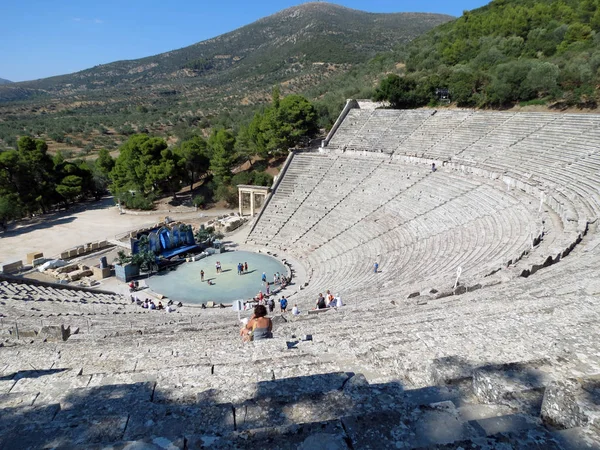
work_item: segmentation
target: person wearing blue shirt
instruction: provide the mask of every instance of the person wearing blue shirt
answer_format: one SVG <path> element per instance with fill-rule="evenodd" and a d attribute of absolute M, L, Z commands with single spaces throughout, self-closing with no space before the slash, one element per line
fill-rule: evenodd
<path fill-rule="evenodd" d="M 286 298 L 284 297 L 282 297 L 279 302 L 280 304 L 280 309 L 282 313 L 285 312 L 286 312 L 287 305 L 288 303 Z"/>

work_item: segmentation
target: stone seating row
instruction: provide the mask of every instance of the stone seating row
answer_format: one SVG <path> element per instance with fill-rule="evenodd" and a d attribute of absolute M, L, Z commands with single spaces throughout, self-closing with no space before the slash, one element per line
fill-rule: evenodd
<path fill-rule="evenodd" d="M 344 165 L 335 165 L 329 175 L 323 178 L 322 182 L 315 186 L 316 181 L 308 182 L 301 177 L 288 180 L 288 184 L 301 185 L 309 185 L 313 188 L 309 194 L 303 195 L 301 199 L 293 199 L 279 188 L 268 205 L 260 224 L 254 229 L 250 239 L 263 244 L 269 243 L 291 219 L 295 215 L 295 219 L 291 221 L 289 227 L 295 234 L 307 214 L 305 210 L 317 207 L 322 209 L 316 214 L 316 218 L 329 211 L 323 211 L 323 205 L 329 204 L 324 197 L 325 196 L 332 202 L 339 202 L 351 191 L 360 189 L 362 182 L 378 178 L 377 166 L 379 162 L 375 163 L 369 160 L 352 158 L 344 161 Z M 311 158 L 307 155 L 296 155 L 289 169 L 296 166 L 296 158 L 303 156 L 303 158 Z M 304 176 L 311 176 L 312 172 L 304 172 Z M 282 183 L 287 181 L 287 173 Z"/>
<path fill-rule="evenodd" d="M 504 432 L 503 442 L 524 445 L 527 433 L 545 437 L 559 449 L 553 428 L 545 428 L 539 405 L 545 390 L 561 388 L 561 380 L 574 376 L 586 377 L 599 368 L 591 359 L 598 341 L 589 337 L 589 324 L 599 318 L 595 305 L 586 318 L 574 313 L 590 299 L 558 292 L 556 298 L 532 298 L 513 284 L 496 295 L 467 295 L 433 301 L 415 308 L 406 301 L 393 305 L 356 302 L 348 308 L 316 317 L 292 319 L 276 328 L 276 340 L 241 346 L 236 328 L 219 321 L 214 328 L 160 334 L 117 336 L 88 343 L 72 341 L 55 345 L 26 346 L 16 359 L 14 349 L 0 349 L 0 357 L 3 418 L 0 424 L 3 448 L 16 433 L 30 432 L 19 442 L 74 444 L 104 444 L 153 438 L 176 441 L 185 423 L 189 446 L 199 436 L 221 436 L 242 447 L 260 429 L 271 429 L 271 436 L 283 435 L 273 445 L 296 436 L 299 445 L 326 427 L 310 427 L 317 419 L 346 421 L 340 432 L 358 449 L 364 432 L 390 443 L 397 442 L 375 425 L 384 411 L 389 429 L 402 423 L 409 433 L 400 440 L 410 448 L 425 445 L 463 445 L 471 439 L 495 439 L 497 432 Z M 446 428 L 442 436 L 419 432 L 419 426 L 440 421 L 459 425 Z M 593 427 L 580 428 L 569 422 L 569 431 L 594 438 Z M 299 341 L 291 337 L 312 334 L 313 341 Z M 294 433 L 276 427 L 303 427 Z M 27 363 L 38 360 L 34 375 Z M 506 311 L 506 297 L 511 299 L 511 311 Z M 471 427 L 481 431 L 472 436 Z"/>
<path fill-rule="evenodd" d="M 339 224 L 343 224 L 344 220 L 337 221 L 344 206 L 351 210 L 350 205 L 358 203 L 366 204 L 369 196 L 369 192 L 364 193 L 364 186 L 359 186 L 343 201 L 338 203 L 335 208 L 326 211 L 327 220 L 318 220 L 319 214 L 315 211 L 311 214 L 306 214 L 308 209 L 304 208 L 304 214 L 298 214 L 297 219 L 303 218 L 307 223 L 300 220 L 291 228 L 295 230 L 295 234 L 282 232 L 283 239 L 271 239 L 270 244 L 289 249 L 298 256 L 306 257 L 314 252 L 318 261 L 310 260 L 311 267 L 318 272 L 324 261 L 337 256 L 328 249 L 338 246 L 331 241 L 342 242 L 352 236 L 344 232 L 348 227 L 340 229 Z M 510 228 L 511 219 L 503 226 L 507 227 L 502 239 L 497 241 L 503 245 L 516 242 L 515 246 L 509 248 L 508 251 L 515 254 L 503 253 L 510 256 L 501 257 L 502 247 L 494 247 L 498 254 L 492 252 L 493 258 L 490 264 L 481 264 L 478 257 L 486 253 L 479 251 L 476 256 L 472 250 L 466 259 L 468 265 L 469 261 L 473 260 L 473 266 L 478 265 L 483 270 L 487 270 L 491 264 L 500 266 L 509 262 L 513 263 L 520 258 L 524 251 L 530 247 L 529 225 Z M 461 203 L 461 208 L 470 208 L 473 204 L 482 205 L 477 207 L 489 214 L 493 214 L 497 208 L 513 205 L 520 209 L 520 202 L 526 208 L 530 208 L 533 217 L 535 208 L 532 204 L 531 198 L 519 191 L 511 193 L 496 195 L 495 189 L 482 196 L 476 197 L 470 202 Z M 454 177 L 449 184 L 446 179 L 440 179 L 439 183 L 434 182 L 436 177 L 428 178 L 428 182 L 418 185 L 419 193 L 415 200 L 417 208 L 427 207 L 428 203 L 438 195 L 448 195 L 451 199 L 453 186 L 472 182 L 462 177 Z M 411 217 L 410 212 L 411 207 L 403 203 L 398 203 L 399 207 L 390 209 L 390 205 L 385 205 L 388 209 L 388 214 L 392 214 L 401 221 L 415 216 L 416 212 Z M 358 239 L 362 240 L 376 229 L 372 223 L 365 222 L 365 226 L 361 226 L 359 220 L 354 223 L 350 222 L 351 226 L 355 228 L 354 233 L 362 236 Z M 389 167 L 384 164 L 378 167 L 370 179 L 374 180 L 378 179 L 379 170 L 384 170 Z M 521 240 L 510 240 L 511 232 L 522 233 Z M 346 276 L 343 278 L 356 281 L 353 286 L 360 283 L 361 277 Z M 366 254 L 355 257 L 359 260 L 372 257 Z M 476 247 L 480 248 L 484 241 L 476 239 Z M 351 262 L 351 258 L 345 258 L 353 268 L 357 265 Z M 519 214 L 525 216 L 527 213 L 526 209 L 521 209 Z M 388 228 L 395 226 L 398 222 L 393 221 L 389 223 Z M 388 217 L 381 217 L 375 220 L 389 221 Z M 303 236 L 301 229 L 308 227 L 308 231 Z M 386 250 L 383 250 L 372 256 L 375 258 Z M 322 254 L 328 254 L 325 259 L 317 256 Z M 337 254 L 342 253 L 346 250 L 342 247 Z M 424 227 L 420 226 L 416 228 L 417 232 Z M 504 203 L 498 203 L 498 201 L 505 198 Z M 329 219 L 336 224 L 328 224 Z M 311 217 L 316 213 L 317 220 Z M 324 230 L 326 235 L 318 234 Z M 440 172 L 434 175 L 442 176 Z M 540 231 L 537 226 L 535 232 Z M 493 232 L 489 236 L 496 236 Z M 364 231 L 362 234 L 356 230 Z M 438 211 L 438 215 L 444 215 Z M 481 232 L 477 232 L 478 238 Z M 321 251 L 320 246 L 325 247 Z M 375 233 L 376 238 L 380 235 Z M 345 220 L 349 221 L 347 215 Z M 482 225 L 478 222 L 476 226 Z M 449 217 L 454 217 L 451 213 Z M 443 227 L 438 231 L 443 231 Z M 499 237 L 502 233 L 497 233 Z M 346 274 L 346 271 L 340 272 Z M 375 186 L 374 182 L 371 186 Z M 305 204 L 311 200 L 307 200 Z"/>
<path fill-rule="evenodd" d="M 302 204 L 310 193 L 323 177 L 326 176 L 336 158 L 324 156 L 299 154 L 294 156 L 294 162 L 288 169 L 277 190 L 277 195 L 270 200 L 263 214 L 260 228 L 255 229 L 252 239 L 259 244 L 268 244 L 268 238 L 276 234 L 283 224 L 287 222 L 298 206 Z M 310 180 L 304 180 L 305 174 L 311 174 Z M 301 183 L 296 181 L 299 177 L 303 179 Z"/>
<path fill-rule="evenodd" d="M 469 246 L 467 236 L 476 236 L 471 243 L 474 249 L 481 249 L 486 241 L 488 245 L 499 243 L 498 254 L 493 252 L 489 255 L 494 264 L 501 265 L 502 255 L 521 252 L 528 246 L 529 238 L 524 226 L 519 224 L 530 220 L 528 211 L 508 195 L 505 202 L 493 203 L 501 199 L 503 194 L 496 194 L 494 190 L 485 186 L 473 191 L 473 195 L 444 204 L 434 203 L 429 208 L 421 198 L 412 213 L 406 202 L 400 203 L 398 209 L 393 207 L 389 209 L 389 218 L 382 215 L 363 222 L 333 238 L 327 235 L 327 241 L 310 255 L 311 264 L 317 272 L 340 274 L 340 280 L 352 280 L 353 284 L 360 285 L 362 281 L 361 275 L 368 271 L 364 264 L 356 264 L 360 261 L 382 259 L 388 256 L 399 273 L 410 260 L 398 259 L 393 251 L 409 245 L 417 239 L 424 239 L 464 226 L 467 220 L 474 220 L 472 232 L 465 228 L 465 245 Z M 495 222 L 485 222 L 476 220 L 482 215 L 489 215 L 496 218 L 500 217 L 504 222 L 497 222 L 500 229 L 494 236 Z M 434 261 L 440 242 L 436 240 L 430 244 L 431 257 L 424 257 L 425 261 Z M 340 268 L 346 262 L 358 272 L 352 275 Z M 455 239 L 448 233 L 444 239 L 461 242 L 460 235 Z M 349 252 L 351 256 L 339 261 L 340 255 Z M 320 240 L 315 231 L 310 237 L 314 240 Z M 477 255 L 482 258 L 487 253 L 478 250 Z M 497 210 L 505 208 L 500 215 L 495 214 Z M 475 259 L 474 264 L 479 265 L 482 261 Z M 409 229 L 403 226 L 404 221 L 409 224 Z M 515 258 L 512 254 L 505 262 Z M 368 248 L 375 250 L 369 254 Z M 383 223 L 389 224 L 381 229 Z M 422 260 L 422 254 L 416 261 Z M 467 256 L 459 251 L 460 256 Z M 510 242 L 514 246 L 506 246 Z M 516 235 L 519 239 L 511 238 Z M 424 206 L 424 210 L 417 209 Z M 384 243 L 381 247 L 377 243 Z M 470 211 L 472 215 L 465 214 Z"/>

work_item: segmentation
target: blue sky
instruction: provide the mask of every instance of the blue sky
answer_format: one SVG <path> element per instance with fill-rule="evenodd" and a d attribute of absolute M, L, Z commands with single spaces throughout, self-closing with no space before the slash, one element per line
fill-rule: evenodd
<path fill-rule="evenodd" d="M 285 0 L 252 2 L 239 0 L 204 1 L 180 0 L 104 0 L 100 1 L 82 0 L 3 0 L 0 6 L 0 77 L 15 81 L 22 81 L 69 73 L 113 61 L 139 58 L 183 47 L 228 32 L 285 8 L 303 3 Z M 442 0 L 341 0 L 332 2 L 352 8 L 372 12 L 435 12 L 459 16 L 464 11 L 482 6 L 489 1 L 467 0 L 454 1 Z"/>

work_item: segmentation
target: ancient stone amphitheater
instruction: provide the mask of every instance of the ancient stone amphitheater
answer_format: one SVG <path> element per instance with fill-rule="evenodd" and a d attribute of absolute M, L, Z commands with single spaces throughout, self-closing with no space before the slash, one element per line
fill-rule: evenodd
<path fill-rule="evenodd" d="M 303 312 L 313 307 L 317 294 L 329 289 L 343 297 L 346 306 L 323 313 L 276 317 L 275 339 L 243 345 L 239 341 L 237 319 L 231 311 L 184 308 L 173 314 L 145 312 L 116 295 L 3 281 L 0 296 L 4 348 L 0 348 L 0 448 L 165 448 L 382 449 L 386 448 L 487 449 L 599 449 L 600 392 L 599 239 L 596 220 L 600 207 L 600 115 L 432 110 L 404 111 L 364 108 L 351 101 L 318 152 L 291 153 L 262 212 L 248 228 L 246 247 L 286 256 L 306 277 L 287 293 Z M 48 325 L 70 325 L 71 336 L 63 342 L 64 331 Z M 463 271 L 456 287 L 457 268 Z M 372 273 L 377 260 L 381 272 Z"/>

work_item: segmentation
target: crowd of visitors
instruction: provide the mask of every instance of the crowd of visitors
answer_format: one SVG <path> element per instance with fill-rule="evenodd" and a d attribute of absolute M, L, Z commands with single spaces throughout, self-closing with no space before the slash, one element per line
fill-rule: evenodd
<path fill-rule="evenodd" d="M 157 305 L 152 299 L 146 298 L 143 302 L 140 298 L 135 298 L 132 294 L 131 298 L 131 302 L 136 304 L 144 309 L 155 310 L 162 310 L 168 312 L 173 312 L 176 310 L 174 301 L 169 299 L 166 309 L 160 300 Z M 176 307 L 183 307 L 182 302 L 178 302 Z"/>

